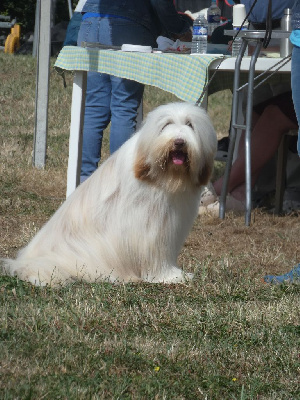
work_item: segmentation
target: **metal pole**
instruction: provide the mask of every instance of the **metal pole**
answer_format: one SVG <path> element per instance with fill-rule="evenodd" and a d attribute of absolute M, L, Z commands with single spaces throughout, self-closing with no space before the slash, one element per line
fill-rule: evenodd
<path fill-rule="evenodd" d="M 51 29 L 50 30 L 51 8 L 52 0 L 39 1 L 39 8 L 38 49 L 37 66 L 36 89 L 35 122 L 34 140 L 33 161 L 34 167 L 43 168 L 46 162 L 47 128 L 48 128 L 48 99 L 49 87 L 50 65 Z"/>
<path fill-rule="evenodd" d="M 251 136 L 252 116 L 253 102 L 253 98 L 255 67 L 256 62 L 261 49 L 262 43 L 259 39 L 256 43 L 256 46 L 254 52 L 251 57 L 249 72 L 247 101 L 246 118 L 245 146 L 245 156 L 246 184 L 246 207 L 245 222 L 246 226 L 249 226 L 251 221 L 251 217 L 252 201 L 251 196 L 252 192 L 251 175 Z"/>
<path fill-rule="evenodd" d="M 236 140 L 237 128 L 242 128 L 237 126 L 238 108 L 239 93 L 240 71 L 241 64 L 243 56 L 247 46 L 246 40 L 243 40 L 239 53 L 236 58 L 234 78 L 233 92 L 232 107 L 232 115 L 230 135 L 230 139 L 227 159 L 223 181 L 220 199 L 219 217 L 224 220 L 225 216 L 226 200 L 228 189 L 228 185 L 231 169 L 234 149 Z"/>
<path fill-rule="evenodd" d="M 36 1 L 35 18 L 35 23 L 34 32 L 33 43 L 32 56 L 35 57 L 37 56 L 37 46 L 39 34 L 39 27 L 40 9 L 40 0 L 38 0 Z"/>

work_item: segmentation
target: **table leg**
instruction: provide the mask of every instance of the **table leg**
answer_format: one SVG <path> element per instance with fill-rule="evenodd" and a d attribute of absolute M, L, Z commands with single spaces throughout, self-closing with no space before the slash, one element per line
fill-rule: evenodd
<path fill-rule="evenodd" d="M 247 107 L 246 110 L 246 121 L 245 144 L 245 165 L 246 177 L 245 181 L 246 185 L 246 205 L 245 222 L 246 226 L 249 226 L 251 221 L 252 197 L 251 160 L 251 132 L 252 122 L 253 100 L 254 81 L 255 73 L 255 65 L 262 46 L 262 41 L 257 41 L 255 49 L 251 57 L 249 72 L 248 81 Z"/>
<path fill-rule="evenodd" d="M 82 151 L 82 139 L 84 116 L 87 73 L 86 71 L 77 71 L 74 76 L 73 83 L 71 115 L 70 135 L 69 142 L 69 153 L 67 177 L 67 191 L 66 196 L 68 197 L 76 188 L 80 182 L 81 157 Z"/>
<path fill-rule="evenodd" d="M 206 90 L 203 96 L 202 100 L 200 104 L 201 107 L 204 108 L 207 112 L 208 108 L 208 91 Z"/>
<path fill-rule="evenodd" d="M 248 84 L 247 103 L 245 125 L 240 125 L 237 123 L 238 117 L 237 113 L 240 94 L 239 81 L 240 83 L 240 68 L 243 55 L 247 44 L 247 40 L 243 40 L 241 48 L 236 60 L 233 92 L 232 115 L 232 121 L 230 135 L 230 142 L 227 161 L 224 176 L 220 200 L 220 208 L 219 215 L 222 220 L 225 216 L 226 199 L 231 168 L 236 138 L 237 129 L 245 129 L 245 174 L 246 194 L 245 217 L 245 222 L 246 226 L 250 226 L 252 205 L 251 170 L 251 131 L 252 119 L 253 97 L 255 70 L 255 66 L 262 44 L 260 40 L 256 42 L 256 47 L 251 57 L 248 78 Z"/>
<path fill-rule="evenodd" d="M 247 46 L 246 40 L 243 40 L 240 51 L 236 59 L 233 90 L 231 123 L 230 136 L 229 146 L 228 153 L 224 175 L 220 199 L 219 217 L 224 220 L 225 216 L 226 200 L 228 190 L 228 186 L 232 163 L 236 139 L 237 129 L 245 127 L 238 126 L 237 122 L 238 118 L 239 97 L 240 75 L 240 69 L 243 56 Z"/>
<path fill-rule="evenodd" d="M 137 111 L 136 126 L 136 131 L 137 131 L 141 128 L 143 120 L 143 98 L 142 98 L 139 106 Z"/>

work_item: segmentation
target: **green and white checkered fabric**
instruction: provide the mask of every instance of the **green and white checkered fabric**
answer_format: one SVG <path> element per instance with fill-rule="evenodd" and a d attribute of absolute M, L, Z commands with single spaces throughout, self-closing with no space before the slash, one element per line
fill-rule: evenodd
<path fill-rule="evenodd" d="M 208 79 L 208 68 L 212 61 L 221 57 L 214 55 L 197 55 L 166 53 L 147 53 L 127 52 L 111 50 L 100 50 L 71 46 L 66 46 L 61 50 L 55 63 L 55 68 L 63 70 L 74 71 L 79 70 L 100 72 L 137 81 L 144 84 L 155 86 L 161 89 L 172 93 L 182 100 L 190 102 L 196 102 L 200 96 Z"/>

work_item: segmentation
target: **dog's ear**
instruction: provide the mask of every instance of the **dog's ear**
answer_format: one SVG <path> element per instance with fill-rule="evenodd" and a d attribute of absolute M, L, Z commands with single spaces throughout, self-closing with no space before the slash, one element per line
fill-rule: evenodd
<path fill-rule="evenodd" d="M 213 169 L 213 162 L 207 159 L 203 166 L 199 172 L 198 177 L 198 182 L 200 186 L 206 185 L 209 181 L 211 177 Z M 211 159 L 213 160 L 213 158 Z"/>
<path fill-rule="evenodd" d="M 151 181 L 150 172 L 151 167 L 150 166 L 146 161 L 145 157 L 143 155 L 141 156 L 136 158 L 134 165 L 134 173 L 136 178 L 140 180 L 144 180 Z"/>

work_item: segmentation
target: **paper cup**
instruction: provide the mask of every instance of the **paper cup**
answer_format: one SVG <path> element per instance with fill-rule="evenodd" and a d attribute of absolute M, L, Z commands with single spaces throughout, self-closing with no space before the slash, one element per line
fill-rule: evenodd
<path fill-rule="evenodd" d="M 233 26 L 235 27 L 240 27 L 246 17 L 246 12 L 245 5 L 241 4 L 237 4 L 233 6 Z"/>
<path fill-rule="evenodd" d="M 132 45 L 130 44 L 124 44 L 121 46 L 121 50 L 127 52 L 142 52 L 151 53 L 152 51 L 152 47 L 150 46 Z"/>

